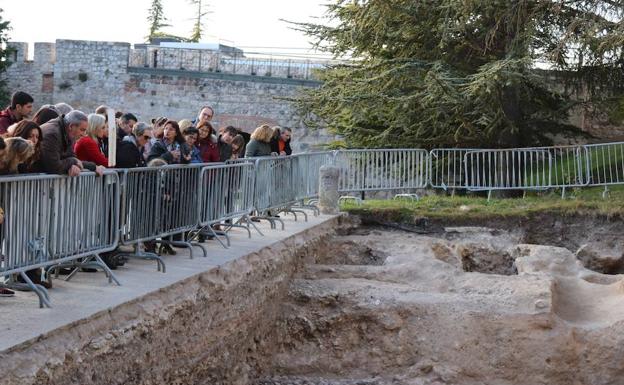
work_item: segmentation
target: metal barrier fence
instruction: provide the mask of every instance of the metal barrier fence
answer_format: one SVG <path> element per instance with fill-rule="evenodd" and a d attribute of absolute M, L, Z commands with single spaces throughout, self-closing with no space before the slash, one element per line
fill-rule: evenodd
<path fill-rule="evenodd" d="M 477 190 L 534 189 L 561 188 L 588 186 L 590 175 L 588 151 L 585 146 L 556 146 L 552 147 L 521 148 L 515 149 L 435 149 L 430 152 L 430 184 L 432 188 Z"/>
<path fill-rule="evenodd" d="M 262 157 L 255 160 L 256 179 L 255 188 L 255 209 L 260 213 L 265 213 L 272 210 L 277 211 L 287 208 L 297 202 L 296 190 L 294 185 L 293 172 L 293 158 L 289 157 Z"/>
<path fill-rule="evenodd" d="M 465 181 L 467 190 L 526 189 L 538 189 L 547 187 L 550 183 L 552 158 L 547 150 L 535 149 L 527 149 L 517 150 L 512 149 L 508 150 L 479 150 L 465 152 Z"/>
<path fill-rule="evenodd" d="M 475 149 L 433 149 L 429 155 L 429 167 L 430 185 L 434 188 L 440 188 L 445 190 L 452 189 L 465 188 L 466 184 L 465 173 L 465 156 L 467 152 L 477 150 Z"/>
<path fill-rule="evenodd" d="M 254 194 L 255 170 L 254 163 L 241 163 L 221 165 L 213 165 L 202 168 L 200 202 L 199 225 L 205 226 L 226 220 L 249 215 L 254 208 Z"/>
<path fill-rule="evenodd" d="M 377 191 L 426 188 L 429 183 L 428 173 L 429 169 L 428 155 L 427 151 L 420 149 L 377 149 L 373 150 L 341 150 L 336 153 L 335 163 L 340 169 L 339 192 L 369 191 Z"/>
<path fill-rule="evenodd" d="M 624 142 L 613 142 L 615 143 L 594 144 L 584 146 L 587 152 L 588 165 L 589 171 L 589 181 L 588 185 L 593 186 L 606 186 L 620 184 L 624 184 Z"/>
<path fill-rule="evenodd" d="M 320 167 L 334 163 L 335 153 L 330 151 L 324 152 L 316 152 L 312 153 L 298 154 L 291 156 L 294 162 L 292 179 L 292 184 L 295 189 L 295 200 L 299 201 L 318 197 L 319 191 Z"/>
<path fill-rule="evenodd" d="M 199 223 L 201 174 L 203 165 L 174 165 L 159 167 L 147 167 L 123 170 L 123 186 L 121 220 L 121 231 L 120 243 L 126 245 L 135 245 L 135 253 L 124 255 L 157 261 L 159 270 L 165 271 L 164 261 L 154 253 L 141 253 L 138 249 L 139 243 L 167 237 L 176 234 L 180 234 L 195 229 Z M 181 241 L 180 245 L 188 247 L 192 258 L 193 252 L 189 243 Z M 206 251 L 202 248 L 205 256 Z"/>
<path fill-rule="evenodd" d="M 37 175 L 6 177 L 0 178 L 0 206 L 4 211 L 4 222 L 0 227 L 1 242 L 0 275 L 4 277 L 19 273 L 28 285 L 39 297 L 41 306 L 45 305 L 50 306 L 47 293 L 42 287 L 34 285 L 24 273 L 29 270 L 46 267 L 113 250 L 118 244 L 119 192 L 119 179 L 115 171 L 107 171 L 103 177 L 98 177 L 93 173 L 86 173 L 74 178 L 70 178 L 52 175 Z M 98 256 L 98 263 L 103 265 Z"/>

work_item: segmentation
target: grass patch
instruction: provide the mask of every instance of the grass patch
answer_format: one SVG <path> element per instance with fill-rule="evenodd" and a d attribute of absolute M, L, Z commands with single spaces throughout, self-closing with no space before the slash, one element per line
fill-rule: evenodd
<path fill-rule="evenodd" d="M 602 198 L 603 188 L 596 188 L 580 189 L 569 191 L 565 199 L 561 199 L 560 192 L 555 191 L 547 193 L 528 193 L 525 198 L 492 198 L 489 202 L 486 197 L 472 196 L 431 196 L 423 197 L 419 201 L 397 200 L 364 200 L 361 206 L 349 201 L 342 204 L 341 209 L 349 213 L 378 216 L 386 219 L 398 221 L 408 221 L 416 217 L 441 218 L 439 219 L 470 218 L 479 219 L 513 217 L 529 217 L 539 214 L 566 215 L 574 215 L 578 214 L 613 217 L 624 217 L 624 186 L 614 186 L 610 191 L 609 197 Z"/>

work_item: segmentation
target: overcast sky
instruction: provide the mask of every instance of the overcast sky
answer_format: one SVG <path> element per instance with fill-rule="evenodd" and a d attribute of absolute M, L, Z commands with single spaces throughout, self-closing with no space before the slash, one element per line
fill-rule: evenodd
<path fill-rule="evenodd" d="M 137 43 L 143 42 L 148 32 L 147 12 L 152 0 L 107 0 L 103 1 L 81 0 L 0 0 L 0 6 L 3 10 L 3 18 L 11 22 L 12 30 L 10 34 L 11 41 L 42 42 L 52 42 L 59 39 L 114 41 Z M 206 16 L 204 42 L 221 42 L 242 47 L 309 47 L 309 39 L 299 32 L 290 29 L 288 25 L 279 19 L 303 22 L 313 21 L 319 22 L 325 11 L 324 5 L 330 0 L 208 0 L 210 14 Z M 166 16 L 172 26 L 163 30 L 176 35 L 189 36 L 191 31 L 194 7 L 186 0 L 162 0 Z"/>

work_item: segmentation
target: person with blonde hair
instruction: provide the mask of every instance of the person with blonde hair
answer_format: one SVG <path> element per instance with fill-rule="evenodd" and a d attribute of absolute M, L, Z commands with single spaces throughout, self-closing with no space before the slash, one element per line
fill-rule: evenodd
<path fill-rule="evenodd" d="M 247 144 L 245 152 L 245 157 L 256 157 L 267 156 L 272 155 L 271 146 L 270 142 L 271 142 L 273 135 L 273 130 L 268 124 L 264 124 L 254 130 L 251 136 L 251 141 Z"/>
<path fill-rule="evenodd" d="M 187 128 L 188 128 L 194 125 L 193 124 L 191 120 L 187 119 L 183 119 L 178 122 L 179 128 L 180 126 L 180 131 L 184 134 Z"/>
<path fill-rule="evenodd" d="M 2 152 L 0 158 L 0 174 L 2 175 L 18 173 L 18 166 L 21 164 L 27 163 L 34 154 L 34 146 L 27 140 L 20 137 L 12 137 L 4 139 L 5 147 Z"/>
<path fill-rule="evenodd" d="M 93 113 L 88 115 L 88 124 L 85 136 L 81 137 L 74 145 L 74 151 L 79 160 L 92 162 L 100 166 L 108 167 L 108 160 L 102 151 L 99 144 L 105 137 L 107 133 L 107 125 L 105 117 L 99 114 Z"/>

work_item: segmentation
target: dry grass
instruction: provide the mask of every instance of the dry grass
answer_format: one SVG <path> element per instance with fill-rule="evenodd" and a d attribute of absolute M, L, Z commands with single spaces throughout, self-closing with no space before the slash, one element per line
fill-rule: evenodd
<path fill-rule="evenodd" d="M 492 198 L 489 202 L 486 197 L 470 196 L 432 196 L 424 197 L 418 201 L 398 200 L 365 200 L 360 207 L 353 202 L 345 202 L 342 206 L 343 211 L 358 214 L 382 214 L 386 217 L 390 214 L 397 219 L 405 219 L 416 216 L 422 217 L 452 219 L 457 218 L 529 217 L 538 214 L 550 213 L 554 215 L 572 215 L 576 214 L 605 216 L 610 217 L 624 217 L 624 188 L 619 187 L 610 189 L 609 197 L 602 198 L 603 188 L 582 189 L 571 191 L 563 200 L 558 192 L 544 193 L 532 193 L 523 198 Z"/>

